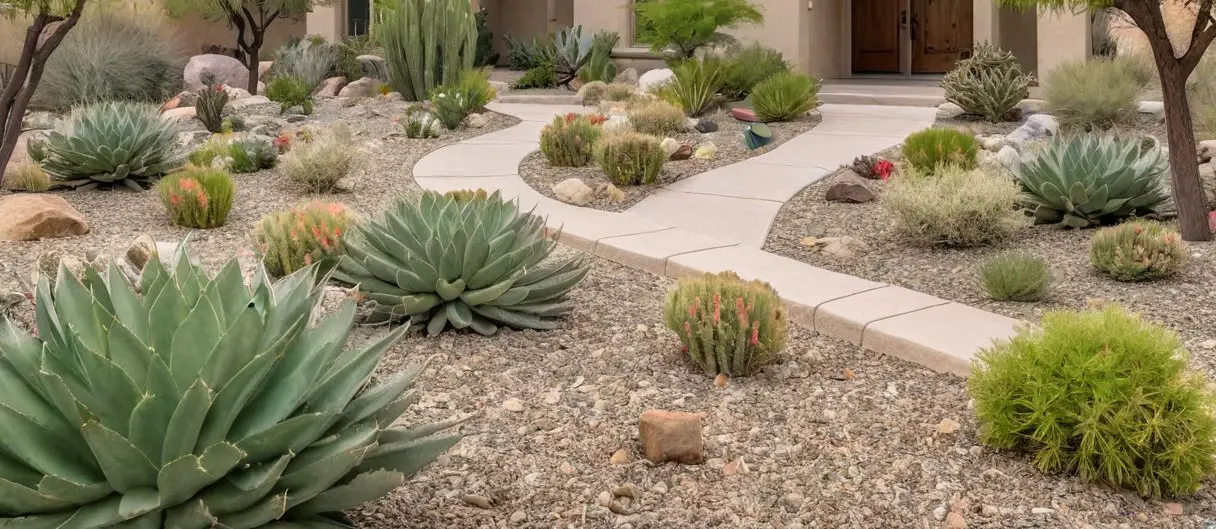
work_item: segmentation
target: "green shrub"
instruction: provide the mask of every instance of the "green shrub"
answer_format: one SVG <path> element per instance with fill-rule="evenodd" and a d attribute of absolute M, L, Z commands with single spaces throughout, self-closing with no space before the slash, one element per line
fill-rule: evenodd
<path fill-rule="evenodd" d="M 488 72 L 481 70 L 471 70 L 461 74 L 454 84 L 441 86 L 435 89 L 430 95 L 435 115 L 442 124 L 449 130 L 456 130 L 466 117 L 472 112 L 484 110 L 486 105 L 497 95 L 488 81 Z"/>
<path fill-rule="evenodd" d="M 1003 301 L 1034 302 L 1042 300 L 1050 294 L 1053 284 L 1049 265 L 1044 258 L 1018 252 L 1003 252 L 985 260 L 980 267 L 980 283 L 985 292 L 994 300 Z"/>
<path fill-rule="evenodd" d="M 936 246 L 967 247 L 997 243 L 1009 238 L 1024 225 L 1024 216 L 1015 210 L 1014 204 L 1018 194 L 1018 186 L 1002 173 L 982 168 L 969 170 L 951 166 L 939 166 L 934 174 L 909 169 L 890 180 L 881 203 L 892 214 L 897 230 L 915 244 Z"/>
<path fill-rule="evenodd" d="M 115 102 L 96 104 L 73 111 L 69 126 L 62 130 L 49 132 L 46 145 L 47 155 L 43 167 L 57 184 L 70 187 L 122 184 L 137 190 L 142 189 L 141 184 L 179 168 L 182 164 L 183 155 L 179 153 L 176 124 L 161 117 L 157 106 L 143 103 Z"/>
<path fill-rule="evenodd" d="M 223 225 L 232 206 L 235 195 L 235 187 L 231 174 L 220 169 L 189 167 L 181 171 L 171 174 L 160 180 L 155 186 L 174 225 L 198 229 L 212 229 Z"/>
<path fill-rule="evenodd" d="M 197 93 L 197 100 L 195 105 L 197 117 L 208 131 L 214 133 L 222 132 L 224 124 L 223 110 L 229 99 L 228 93 L 223 85 L 209 83 Z"/>
<path fill-rule="evenodd" d="M 1029 88 L 1034 82 L 1033 76 L 1023 73 L 1017 59 L 1011 52 L 984 43 L 976 46 L 971 57 L 957 62 L 954 69 L 944 75 L 941 82 L 947 100 L 959 106 L 968 114 L 979 116 L 990 122 L 999 122 L 1017 118 L 1016 108 L 1018 104 L 1029 96 Z"/>
<path fill-rule="evenodd" d="M 489 82 L 490 70 L 475 69 L 466 71 L 461 73 L 456 84 L 457 89 L 465 96 L 469 111 L 484 112 L 488 104 L 498 95 Z"/>
<path fill-rule="evenodd" d="M 597 106 L 604 98 L 607 91 L 608 84 L 602 81 L 594 80 L 585 84 L 579 89 L 578 94 L 584 106 Z"/>
<path fill-rule="evenodd" d="M 229 144 L 235 136 L 229 133 L 213 135 L 205 142 L 188 155 L 188 160 L 190 164 L 196 167 L 216 167 L 215 159 L 220 159 L 223 163 L 223 167 L 227 167 L 227 161 L 224 159 L 228 156 L 229 150 Z"/>
<path fill-rule="evenodd" d="M 615 102 L 622 102 L 629 101 L 637 96 L 637 91 L 635 87 L 628 84 L 618 83 L 610 83 L 605 90 L 603 100 Z"/>
<path fill-rule="evenodd" d="M 758 43 L 753 44 L 729 56 L 726 60 L 722 74 L 722 85 L 719 92 L 729 100 L 742 100 L 751 94 L 756 85 L 776 74 L 790 72 L 790 67 L 781 53 Z"/>
<path fill-rule="evenodd" d="M 435 124 L 437 120 L 433 114 L 419 106 L 415 106 L 407 110 L 405 120 L 405 131 L 407 138 L 414 139 L 426 139 L 438 137 L 438 133 L 435 129 Z"/>
<path fill-rule="evenodd" d="M 284 113 L 289 109 L 299 106 L 304 114 L 312 114 L 314 103 L 311 95 L 312 87 L 302 77 L 284 76 L 272 79 L 266 88 L 266 97 L 271 100 L 280 104 L 280 112 Z"/>
<path fill-rule="evenodd" d="M 630 106 L 628 112 L 628 117 L 633 129 L 640 133 L 658 136 L 665 136 L 684 131 L 687 126 L 686 117 L 681 109 L 663 101 L 650 99 L 638 101 Z"/>
<path fill-rule="evenodd" d="M 540 141 L 540 149 L 552 167 L 580 167 L 588 165 L 592 161 L 595 144 L 602 132 L 601 126 L 592 123 L 587 117 L 579 115 L 557 116 L 553 121 L 542 129 Z"/>
<path fill-rule="evenodd" d="M 421 101 L 439 87 L 456 83 L 461 73 L 473 69 L 475 64 L 478 38 L 475 15 L 468 0 L 398 0 L 389 4 L 389 8 L 376 10 L 378 21 L 376 25 L 377 34 L 384 49 L 384 57 L 390 85 L 408 101 Z"/>
<path fill-rule="evenodd" d="M 777 292 L 767 283 L 757 280 L 745 282 L 733 272 L 728 271 L 718 274 L 705 274 L 700 277 L 683 278 L 669 294 L 664 307 L 664 320 L 667 327 L 676 333 L 691 359 L 709 375 L 746 376 L 757 372 L 766 365 L 774 361 L 786 342 L 788 329 L 787 317 Z"/>
<path fill-rule="evenodd" d="M 290 42 L 279 48 L 275 55 L 271 81 L 281 77 L 301 79 L 308 88 L 309 93 L 328 77 L 339 64 L 341 57 L 341 46 L 328 44 L 323 41 L 314 43 L 307 40 Z M 267 95 L 274 101 L 279 101 Z M 269 94 L 269 85 L 266 90 Z"/>
<path fill-rule="evenodd" d="M 343 254 L 342 240 L 355 220 L 344 204 L 336 202 L 313 201 L 287 210 L 268 214 L 260 219 L 252 234 L 253 241 L 268 273 L 276 277 L 282 277 L 327 258 L 336 258 Z"/>
<path fill-rule="evenodd" d="M 721 63 L 715 59 L 696 60 L 688 59 L 674 65 L 672 69 L 674 77 L 664 88 L 668 90 L 673 102 L 682 109 L 687 116 L 700 116 L 719 107 L 722 103 L 717 93 L 721 86 L 722 72 Z"/>
<path fill-rule="evenodd" d="M 1145 321 L 1114 304 L 1099 310 L 1082 312 L 1062 311 L 1044 314 L 1039 329 L 1021 331 L 1015 338 L 980 353 L 969 383 L 974 402 L 980 441 L 997 449 L 1033 452 L 1035 466 L 1044 472 L 1079 474 L 1082 480 L 1131 489 L 1144 496 L 1170 496 L 1194 492 L 1216 464 L 1216 422 L 1212 415 L 1216 400 L 1202 375 L 1187 371 L 1187 355 L 1175 333 Z"/>
<path fill-rule="evenodd" d="M 1172 277 L 1184 269 L 1188 255 L 1186 246 L 1177 232 L 1156 221 L 1134 220 L 1120 225 L 1100 229 L 1093 236 L 1090 249 L 1090 259 L 1095 268 L 1117 280 L 1127 282 L 1155 280 Z"/>
<path fill-rule="evenodd" d="M 227 154 L 229 159 L 228 167 L 231 172 L 239 174 L 255 172 L 264 169 L 272 168 L 277 164 L 278 150 L 270 138 L 255 136 L 246 136 L 241 138 L 231 140 L 228 144 Z"/>
<path fill-rule="evenodd" d="M 39 193 L 49 190 L 51 186 L 51 180 L 41 166 L 36 163 L 26 162 L 17 162 L 9 165 L 6 169 L 3 176 L 2 188 L 9 191 Z"/>
<path fill-rule="evenodd" d="M 596 146 L 596 157 L 601 167 L 612 182 L 618 186 L 624 186 L 655 183 L 667 156 L 661 144 L 661 138 L 634 132 L 619 132 L 605 135 Z"/>
<path fill-rule="evenodd" d="M 1048 111 L 1059 119 L 1060 124 L 1065 127 L 1085 130 L 1104 129 L 1128 120 L 1136 115 L 1138 97 L 1145 85 L 1129 73 L 1129 66 L 1123 61 L 1130 60 L 1117 58 L 1067 62 L 1050 71 L 1045 78 L 1043 95 L 1046 101 Z"/>
<path fill-rule="evenodd" d="M 758 119 L 763 122 L 790 121 L 805 115 L 820 104 L 817 95 L 820 86 L 818 81 L 805 75 L 786 73 L 777 73 L 755 86 L 752 96 L 752 105 Z"/>
<path fill-rule="evenodd" d="M 361 223 L 344 242 L 348 258 L 342 259 L 334 276 L 339 281 L 360 286 L 360 290 L 373 304 L 372 319 L 392 321 L 408 318 L 413 325 L 425 322 L 429 334 L 435 336 L 446 328 L 471 329 L 483 335 L 493 335 L 501 325 L 517 329 L 553 329 L 573 308 L 565 296 L 587 274 L 588 266 L 580 256 L 567 260 L 547 259 L 557 244 L 546 236 L 543 218 L 520 211 L 515 201 L 505 201 L 498 192 L 486 197 L 463 202 L 454 197 L 427 191 L 417 203 L 405 197 L 394 201 L 380 218 Z"/>
<path fill-rule="evenodd" d="M 763 24 L 764 18 L 757 6 L 745 0 L 662 0 L 657 1 L 634 2 L 633 7 L 637 15 L 639 28 L 645 28 L 647 42 L 653 51 L 661 53 L 673 52 L 678 58 L 692 58 L 702 47 L 735 44 L 735 39 L 720 30 L 734 28 L 744 24 Z"/>
<path fill-rule="evenodd" d="M 611 56 L 613 50 L 619 41 L 620 37 L 616 32 L 601 29 L 593 38 L 591 55 L 587 62 L 578 72 L 579 79 L 586 83 L 596 81 L 611 83 L 617 75 L 617 68 Z"/>
<path fill-rule="evenodd" d="M 282 169 L 289 178 L 310 192 L 321 193 L 332 191 L 339 181 L 350 173 L 356 162 L 358 153 L 348 129 L 340 124 L 316 135 L 311 141 L 302 141 L 295 144 L 282 161 Z"/>
<path fill-rule="evenodd" d="M 171 97 L 180 89 L 186 57 L 179 42 L 172 34 L 161 31 L 160 19 L 152 13 L 141 14 L 139 18 L 120 14 L 98 12 L 85 15 L 48 58 L 32 102 L 33 107 L 64 112 L 75 106 L 100 102 L 127 101 L 159 103 Z"/>
<path fill-rule="evenodd" d="M 977 161 L 978 147 L 973 137 L 958 130 L 946 128 L 930 128 L 911 134 L 906 138 L 902 147 L 902 153 L 906 162 L 917 170 L 931 172 L 941 165 L 954 165 L 967 169 L 975 168 Z"/>
<path fill-rule="evenodd" d="M 554 62 L 550 59 L 546 59 L 536 66 L 526 71 L 515 83 L 514 89 L 530 89 L 535 88 L 540 89 L 553 88 L 557 86 L 557 76 Z"/>
<path fill-rule="evenodd" d="M 510 70 L 523 71 L 531 70 L 548 63 L 552 63 L 555 58 L 556 52 L 552 39 L 542 39 L 534 38 L 530 43 L 507 34 L 504 38 L 508 48 L 507 63 Z"/>
<path fill-rule="evenodd" d="M 483 4 L 475 14 L 474 12 L 477 37 L 475 51 L 474 65 L 480 67 L 493 66 L 497 65 L 499 58 L 499 54 L 495 51 L 493 38 L 493 34 L 490 30 L 488 19 L 489 11 Z"/>
<path fill-rule="evenodd" d="M 463 421 L 406 427 L 398 419 L 419 396 L 409 390 L 423 366 L 385 372 L 371 383 L 381 359 L 405 333 L 404 327 L 346 348 L 355 315 L 354 302 L 347 300 L 334 312 L 322 310 L 327 269 L 316 265 L 272 285 L 259 272 L 247 287 L 236 258 L 229 261 L 214 279 L 184 251 L 171 271 L 154 258 L 145 265 L 138 286 L 129 284 L 117 266 L 85 272 L 83 281 L 68 273 L 41 283 L 34 295 L 38 313 L 33 334 L 8 321 L 0 322 L 0 359 L 6 381 L 0 399 L 6 421 L 0 477 L 5 486 L 5 515 L 21 523 L 62 527 L 168 527 L 181 522 L 192 526 L 267 527 L 285 523 L 308 527 L 332 527 L 348 510 L 383 497 L 460 439 L 456 434 L 435 435 Z"/>
<path fill-rule="evenodd" d="M 1087 135 L 1077 136 L 1057 136 L 1033 156 L 1020 159 L 1012 168 L 1024 191 L 1020 202 L 1034 212 L 1037 224 L 1058 224 L 1075 228 L 1086 228 L 1117 221 L 1132 215 L 1156 215 L 1173 208 L 1168 183 L 1168 163 L 1162 150 L 1156 142 L 1133 137 Z"/>

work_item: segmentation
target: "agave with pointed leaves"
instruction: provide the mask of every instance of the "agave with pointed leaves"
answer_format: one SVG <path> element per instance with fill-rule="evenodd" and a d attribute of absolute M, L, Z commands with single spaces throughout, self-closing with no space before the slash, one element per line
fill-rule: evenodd
<path fill-rule="evenodd" d="M 130 102 L 102 102 L 75 111 L 68 128 L 48 134 L 46 145 L 47 158 L 43 163 L 44 169 L 60 186 L 90 188 L 102 185 L 121 184 L 140 191 L 150 180 L 180 168 L 185 161 L 185 153 L 179 150 L 176 124 L 160 115 L 156 105 Z"/>
<path fill-rule="evenodd" d="M 1077 228 L 1093 227 L 1130 216 L 1168 215 L 1173 209 L 1167 178 L 1168 164 L 1162 150 L 1155 140 L 1134 137 L 1090 135 L 1057 136 L 1040 152 L 1023 156 L 1012 168 L 1023 189 L 1020 201 L 1034 213 L 1035 222 L 1041 224 L 1057 224 Z"/>
<path fill-rule="evenodd" d="M 325 319 L 313 315 L 321 300 L 326 270 L 314 265 L 271 285 L 258 273 L 248 288 L 234 259 L 211 279 L 183 253 L 171 272 L 154 259 L 146 265 L 137 293 L 117 268 L 86 270 L 83 280 L 62 268 L 53 285 L 43 278 L 36 290 L 37 339 L 5 320 L 0 325 L 0 527 L 80 529 L 119 527 L 138 529 L 226 527 L 331 528 L 352 527 L 341 511 L 383 496 L 457 441 L 459 436 L 436 436 L 460 420 L 410 429 L 391 425 L 418 396 L 407 392 L 422 368 L 399 372 L 373 387 L 368 382 L 383 353 L 406 331 L 402 327 L 360 349 L 343 349 L 356 311 L 353 300 Z"/>
<path fill-rule="evenodd" d="M 571 28 L 563 28 L 556 31 L 554 35 L 554 43 L 556 52 L 555 59 L 555 68 L 558 79 L 558 85 L 567 86 L 578 76 L 578 72 L 591 60 L 594 49 L 592 37 L 582 37 L 582 26 L 575 26 Z"/>
<path fill-rule="evenodd" d="M 557 243 L 544 237 L 544 219 L 519 211 L 517 203 L 503 200 L 499 193 L 467 199 L 427 191 L 417 203 L 400 198 L 380 216 L 362 224 L 345 239 L 346 253 L 333 277 L 358 287 L 373 303 L 374 318 L 392 320 L 408 317 L 415 322 L 425 322 L 429 335 L 436 335 L 449 326 L 457 329 L 470 328 L 484 335 L 493 335 L 501 325 L 519 329 L 553 329 L 561 318 L 573 309 L 564 296 L 587 274 L 588 266 L 579 256 L 566 260 L 547 259 Z"/>

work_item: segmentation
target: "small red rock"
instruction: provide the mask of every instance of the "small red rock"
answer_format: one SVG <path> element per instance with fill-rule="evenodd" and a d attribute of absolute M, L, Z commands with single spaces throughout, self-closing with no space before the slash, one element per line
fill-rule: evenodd
<path fill-rule="evenodd" d="M 1165 514 L 1172 516 L 1180 516 L 1184 514 L 1184 509 L 1182 505 L 1178 503 L 1171 502 L 1164 505 L 1164 510 Z"/>
<path fill-rule="evenodd" d="M 647 410 L 641 414 L 639 426 L 640 439 L 646 459 L 656 464 L 668 461 L 690 464 L 701 463 L 704 459 L 704 442 L 702 436 L 702 420 L 705 414 L 698 414 L 658 410 Z"/>
<path fill-rule="evenodd" d="M 745 108 L 734 108 L 727 113 L 736 120 L 748 122 L 759 122 L 753 110 Z"/>
<path fill-rule="evenodd" d="M 681 161 L 690 159 L 694 153 L 693 148 L 686 144 L 681 146 L 669 156 L 669 161 Z"/>
<path fill-rule="evenodd" d="M 959 512 L 950 512 L 946 518 L 946 526 L 950 529 L 965 529 L 967 526 L 965 519 Z"/>

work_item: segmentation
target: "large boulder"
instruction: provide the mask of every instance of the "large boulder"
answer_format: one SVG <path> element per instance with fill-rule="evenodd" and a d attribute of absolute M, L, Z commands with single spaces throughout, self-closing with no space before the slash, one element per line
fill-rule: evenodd
<path fill-rule="evenodd" d="M 380 83 L 377 79 L 370 77 L 364 77 L 348 84 L 339 91 L 338 97 L 373 97 L 379 94 Z"/>
<path fill-rule="evenodd" d="M 674 73 L 671 69 L 663 68 L 648 71 L 640 76 L 638 83 L 641 91 L 647 93 L 674 80 Z"/>
<path fill-rule="evenodd" d="M 228 109 L 235 111 L 240 110 L 251 106 L 267 104 L 271 103 L 271 100 L 262 95 L 255 95 L 228 103 Z"/>
<path fill-rule="evenodd" d="M 60 196 L 46 194 L 14 194 L 0 198 L 0 240 L 25 241 L 81 235 L 89 233 L 89 225 L 82 215 Z"/>
<path fill-rule="evenodd" d="M 616 83 L 627 84 L 635 86 L 639 85 L 639 76 L 638 71 L 634 68 L 627 68 L 618 73 L 613 82 Z"/>
<path fill-rule="evenodd" d="M 241 61 L 229 56 L 214 54 L 205 54 L 191 57 L 184 68 L 183 75 L 183 81 L 187 90 L 196 91 L 204 86 L 202 79 L 205 75 L 210 74 L 214 77 L 215 82 L 236 87 L 248 88 L 248 68 Z"/>

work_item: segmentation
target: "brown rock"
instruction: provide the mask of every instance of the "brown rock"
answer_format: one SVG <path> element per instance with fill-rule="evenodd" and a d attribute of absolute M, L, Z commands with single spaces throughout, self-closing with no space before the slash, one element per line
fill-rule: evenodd
<path fill-rule="evenodd" d="M 686 144 L 681 146 L 669 156 L 669 161 L 681 161 L 690 159 L 694 153 L 693 148 L 689 145 Z"/>
<path fill-rule="evenodd" d="M 82 215 L 78 212 L 65 200 L 55 195 L 26 193 L 0 197 L 0 240 L 24 241 L 80 235 L 89 233 L 89 225 Z"/>
<path fill-rule="evenodd" d="M 181 101 L 182 97 L 180 93 L 164 103 L 160 108 L 160 112 L 164 112 L 167 110 L 175 109 L 181 106 Z"/>
<path fill-rule="evenodd" d="M 859 182 L 843 181 L 834 183 L 826 190 L 824 198 L 829 202 L 860 203 L 865 203 L 874 201 L 876 197 L 872 191 L 865 185 Z"/>
<path fill-rule="evenodd" d="M 950 529 L 965 529 L 967 526 L 965 519 L 960 513 L 954 512 L 950 512 L 946 518 L 946 526 Z"/>
<path fill-rule="evenodd" d="M 641 414 L 639 427 L 640 437 L 646 459 L 656 464 L 668 461 L 690 464 L 701 463 L 704 459 L 704 442 L 702 436 L 702 420 L 704 414 L 699 414 L 658 410 L 647 410 Z"/>
<path fill-rule="evenodd" d="M 611 456 L 610 461 L 611 464 L 616 465 L 624 464 L 630 462 L 631 457 L 628 451 L 624 449 L 619 449 Z"/>
<path fill-rule="evenodd" d="M 714 385 L 717 387 L 722 388 L 727 386 L 729 382 L 729 378 L 725 373 L 720 373 L 715 377 L 714 381 Z"/>

